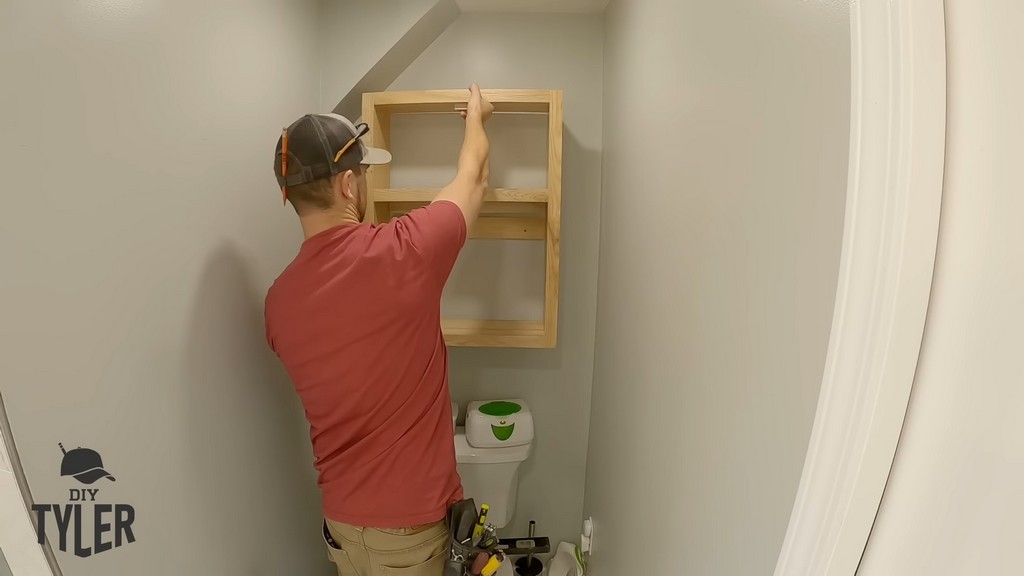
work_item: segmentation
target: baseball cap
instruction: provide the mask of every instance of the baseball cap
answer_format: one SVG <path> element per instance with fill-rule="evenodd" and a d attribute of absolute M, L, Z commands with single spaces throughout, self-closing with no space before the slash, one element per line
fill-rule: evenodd
<path fill-rule="evenodd" d="M 282 191 L 283 199 L 287 200 L 287 187 L 299 185 L 329 177 L 361 165 L 376 165 L 389 163 L 393 156 L 384 149 L 367 147 L 360 138 L 370 130 L 365 123 L 355 124 L 343 116 L 333 113 L 305 114 L 282 131 L 276 145 L 274 165 L 275 176 Z M 282 160 L 284 160 L 284 173 L 282 169 Z"/>
<path fill-rule="evenodd" d="M 107 478 L 113 482 L 115 478 L 104 469 L 102 459 L 98 452 L 90 449 L 80 447 L 69 451 L 65 452 L 61 465 L 61 476 L 73 476 L 82 483 L 91 484 L 102 478 Z M 64 451 L 63 444 L 60 449 Z"/>

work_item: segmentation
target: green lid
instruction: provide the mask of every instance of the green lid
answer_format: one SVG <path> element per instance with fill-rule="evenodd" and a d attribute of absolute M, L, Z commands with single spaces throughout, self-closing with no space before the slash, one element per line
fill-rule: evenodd
<path fill-rule="evenodd" d="M 488 416 L 501 417 L 509 416 L 519 412 L 522 410 L 522 406 L 518 403 L 502 401 L 486 403 L 480 407 L 480 412 Z"/>

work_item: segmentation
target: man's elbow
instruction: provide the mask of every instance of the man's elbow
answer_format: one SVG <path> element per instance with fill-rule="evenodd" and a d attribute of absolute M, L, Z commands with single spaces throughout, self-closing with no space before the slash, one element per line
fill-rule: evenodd
<path fill-rule="evenodd" d="M 474 168 L 470 169 L 460 169 L 455 180 L 462 182 L 462 186 L 482 194 L 489 187 L 489 172 L 486 168 L 482 170 Z"/>
<path fill-rule="evenodd" d="M 480 172 L 478 180 L 478 184 L 481 189 L 481 193 L 485 192 L 489 185 L 489 175 L 490 177 L 489 167 L 485 165 Z"/>

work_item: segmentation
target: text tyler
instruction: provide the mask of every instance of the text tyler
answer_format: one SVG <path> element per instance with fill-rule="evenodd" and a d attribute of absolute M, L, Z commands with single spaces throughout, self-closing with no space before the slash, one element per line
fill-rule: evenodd
<path fill-rule="evenodd" d="M 46 539 L 47 516 L 51 511 L 59 533 L 59 549 L 66 553 L 69 539 L 73 540 L 75 556 L 87 557 L 136 541 L 132 528 L 135 517 L 134 507 L 126 504 L 92 504 L 93 532 L 91 540 L 83 535 L 83 505 L 88 509 L 88 505 L 78 504 L 34 504 L 31 509 L 37 514 L 37 532 L 39 545 L 44 544 Z M 71 489 L 69 501 L 74 502 L 94 502 L 99 489 Z"/>

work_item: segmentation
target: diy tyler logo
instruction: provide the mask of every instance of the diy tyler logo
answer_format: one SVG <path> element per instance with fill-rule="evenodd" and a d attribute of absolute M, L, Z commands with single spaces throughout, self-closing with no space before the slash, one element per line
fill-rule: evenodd
<path fill-rule="evenodd" d="M 134 506 L 126 504 L 111 504 L 98 502 L 99 488 L 70 488 L 69 493 L 69 504 L 34 504 L 31 509 L 37 514 L 38 542 L 42 546 L 46 541 L 47 518 L 50 511 L 59 535 L 59 550 L 67 553 L 69 540 L 73 541 L 75 555 L 83 558 L 92 556 L 135 541 L 132 525 L 135 518 Z M 101 480 L 115 482 L 115 478 L 105 469 L 100 454 L 94 450 L 79 447 L 70 451 L 65 450 L 63 444 L 59 444 L 63 457 L 60 476 L 73 478 L 82 485 L 92 485 Z M 92 523 L 87 522 L 86 516 L 91 516 Z M 91 539 L 87 530 L 91 527 Z"/>

